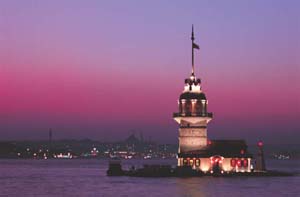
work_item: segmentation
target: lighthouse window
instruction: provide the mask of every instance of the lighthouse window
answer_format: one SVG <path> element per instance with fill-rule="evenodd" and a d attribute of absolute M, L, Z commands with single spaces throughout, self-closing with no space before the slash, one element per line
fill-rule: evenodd
<path fill-rule="evenodd" d="M 191 109 L 192 106 L 190 101 L 189 100 L 186 104 L 185 108 L 186 112 L 187 113 L 191 113 L 192 110 Z"/>
<path fill-rule="evenodd" d="M 197 114 L 201 113 L 202 105 L 201 107 L 201 102 L 198 101 L 196 104 L 196 112 Z"/>

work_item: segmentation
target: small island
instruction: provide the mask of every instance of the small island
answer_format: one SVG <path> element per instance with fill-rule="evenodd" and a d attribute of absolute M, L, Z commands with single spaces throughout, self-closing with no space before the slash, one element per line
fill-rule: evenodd
<path fill-rule="evenodd" d="M 178 103 L 179 112 L 173 113 L 173 118 L 179 125 L 179 145 L 177 157 L 177 166 L 174 168 L 168 165 L 146 165 L 142 168 L 137 169 L 133 166 L 128 170 L 122 170 L 121 161 L 117 159 L 110 161 L 107 175 L 112 176 L 124 176 L 159 177 L 182 177 L 205 176 L 220 176 L 225 177 L 230 176 L 291 176 L 291 173 L 266 170 L 263 148 L 263 141 L 258 141 L 258 154 L 254 163 L 253 156 L 247 149 L 248 147 L 245 140 L 210 140 L 207 135 L 207 128 L 208 124 L 213 118 L 213 113 L 208 112 L 208 101 L 205 94 L 202 89 L 201 79 L 196 77 L 194 63 L 194 49 L 200 49 L 198 45 L 193 41 L 195 40 L 193 26 L 191 38 L 192 42 L 192 71 L 190 77 L 184 80 L 184 89 L 179 98 Z"/>

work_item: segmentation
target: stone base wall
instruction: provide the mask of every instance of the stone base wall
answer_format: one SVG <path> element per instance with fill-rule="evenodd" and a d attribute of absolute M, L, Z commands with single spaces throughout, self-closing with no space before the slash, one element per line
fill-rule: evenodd
<path fill-rule="evenodd" d="M 213 164 L 214 166 L 212 159 L 214 157 L 209 157 L 211 158 L 178 158 L 178 166 L 191 165 L 193 169 L 202 171 L 206 173 L 211 173 L 211 172 L 213 169 Z M 243 166 L 243 165 L 239 167 L 237 166 L 233 167 L 231 164 L 231 160 L 234 159 L 238 159 L 236 158 L 221 158 L 223 159 L 219 162 L 219 166 L 220 168 L 224 173 L 229 172 L 251 172 L 251 158 L 243 158 L 240 160 L 246 160 L 248 161 L 248 165 L 247 166 Z M 197 164 L 201 164 L 199 165 L 197 165 L 196 159 L 197 160 L 201 161 Z M 194 160 L 191 162 L 189 162 L 189 160 Z"/>

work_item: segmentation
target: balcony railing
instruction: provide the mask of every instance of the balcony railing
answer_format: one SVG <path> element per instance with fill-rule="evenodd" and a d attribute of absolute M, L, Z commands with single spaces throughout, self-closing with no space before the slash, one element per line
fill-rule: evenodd
<path fill-rule="evenodd" d="M 208 117 L 212 118 L 213 117 L 213 113 L 173 113 L 173 117 Z"/>

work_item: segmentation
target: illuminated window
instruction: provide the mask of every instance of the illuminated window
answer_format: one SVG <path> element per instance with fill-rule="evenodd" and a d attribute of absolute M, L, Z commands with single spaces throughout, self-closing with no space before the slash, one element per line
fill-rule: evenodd
<path fill-rule="evenodd" d="M 246 159 L 244 160 L 243 161 L 243 165 L 244 167 L 248 167 L 248 160 Z"/>
<path fill-rule="evenodd" d="M 194 160 L 193 159 L 189 160 L 190 167 L 191 166 L 193 166 L 194 162 Z"/>
<path fill-rule="evenodd" d="M 237 166 L 240 167 L 242 166 L 242 163 L 240 159 L 238 159 L 237 162 Z"/>
<path fill-rule="evenodd" d="M 183 159 L 183 165 L 188 165 L 188 163 L 187 159 Z"/>
<path fill-rule="evenodd" d="M 200 166 L 200 159 L 196 159 L 195 162 L 195 166 L 198 167 Z"/>
<path fill-rule="evenodd" d="M 236 165 L 236 159 L 231 159 L 231 167 L 235 167 Z"/>

